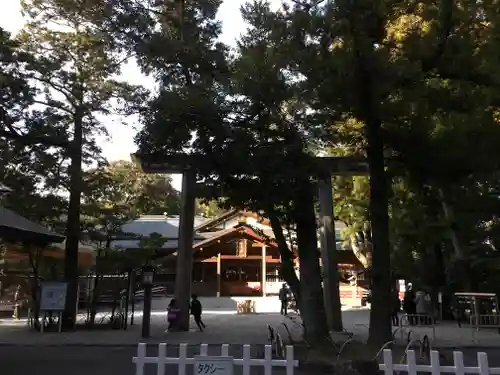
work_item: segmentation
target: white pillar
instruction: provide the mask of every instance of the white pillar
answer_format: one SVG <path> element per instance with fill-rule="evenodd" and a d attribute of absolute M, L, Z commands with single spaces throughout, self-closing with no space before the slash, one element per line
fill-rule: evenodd
<path fill-rule="evenodd" d="M 216 264 L 217 268 L 216 273 L 217 271 L 217 297 L 220 297 L 221 293 L 221 278 L 222 280 L 221 271 L 221 255 L 219 252 L 217 255 L 217 262 Z"/>
<path fill-rule="evenodd" d="M 262 246 L 261 265 L 261 284 L 262 296 L 265 297 L 266 295 L 266 276 L 267 272 L 266 267 L 266 246 L 264 245 Z"/>

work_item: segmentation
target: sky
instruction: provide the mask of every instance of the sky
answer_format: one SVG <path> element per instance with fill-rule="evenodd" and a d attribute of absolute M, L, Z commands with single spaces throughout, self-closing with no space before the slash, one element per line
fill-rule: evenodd
<path fill-rule="evenodd" d="M 104 155 L 109 161 L 122 160 L 130 160 L 130 154 L 134 152 L 136 148 L 133 138 L 136 133 L 137 126 L 132 123 L 125 125 L 117 119 L 110 118 L 105 120 L 105 124 L 109 134 L 109 138 L 99 138 L 98 142 L 102 149 Z M 229 45 L 234 45 L 236 40 L 245 30 L 246 26 L 241 17 L 239 9 L 247 0 L 223 0 L 223 3 L 219 9 L 218 18 L 222 23 L 223 27 L 223 31 L 220 40 Z M 15 33 L 23 27 L 24 21 L 20 11 L 20 0 L 2 0 L 2 16 L 0 19 L 0 26 L 8 31 Z M 145 81 L 152 85 L 152 81 L 142 75 L 138 68 L 135 64 L 131 63 L 125 66 L 122 73 L 122 78 L 133 84 L 140 84 L 147 85 Z M 174 188 L 181 190 L 182 177 L 179 175 L 172 175 Z M 281 4 L 281 0 L 270 0 L 273 7 L 277 7 Z"/>

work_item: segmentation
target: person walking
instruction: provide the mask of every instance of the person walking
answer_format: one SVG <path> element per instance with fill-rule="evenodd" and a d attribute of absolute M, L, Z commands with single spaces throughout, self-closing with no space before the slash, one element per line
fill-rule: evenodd
<path fill-rule="evenodd" d="M 434 317 L 435 319 L 433 305 L 431 295 L 427 292 L 425 292 L 424 296 L 426 315 L 427 315 L 426 324 L 434 324 Z"/>
<path fill-rule="evenodd" d="M 206 326 L 202 320 L 201 318 L 202 312 L 202 307 L 201 303 L 198 298 L 197 295 L 193 294 L 190 306 L 191 315 L 193 315 L 195 321 L 201 333 L 206 327 Z"/>
<path fill-rule="evenodd" d="M 281 303 L 281 307 L 280 311 L 281 315 L 287 315 L 288 301 L 288 299 L 289 291 L 287 286 L 286 283 L 284 283 L 279 291 L 279 298 Z"/>

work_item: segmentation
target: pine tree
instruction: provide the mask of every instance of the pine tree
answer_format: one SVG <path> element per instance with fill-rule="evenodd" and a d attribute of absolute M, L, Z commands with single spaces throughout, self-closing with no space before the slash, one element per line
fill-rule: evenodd
<path fill-rule="evenodd" d="M 67 187 L 70 193 L 66 232 L 65 278 L 68 283 L 68 290 L 64 324 L 70 330 L 74 324 L 77 294 L 78 272 L 78 250 L 80 234 L 80 204 L 82 189 L 82 162 L 99 156 L 99 150 L 95 143 L 94 135 L 106 133 L 102 120 L 103 116 L 127 110 L 126 105 L 134 99 L 136 88 L 115 79 L 124 60 L 123 56 L 116 54 L 110 46 L 111 40 L 107 35 L 84 20 L 80 4 L 72 2 L 68 3 L 49 0 L 45 1 L 23 1 L 23 9 L 30 21 L 18 37 L 22 50 L 33 57 L 27 68 L 26 78 L 36 83 L 39 94 L 35 99 L 35 103 L 42 108 L 44 116 L 44 126 L 53 134 L 66 138 L 67 142 L 58 151 L 62 160 L 68 159 L 67 172 L 69 179 Z"/>

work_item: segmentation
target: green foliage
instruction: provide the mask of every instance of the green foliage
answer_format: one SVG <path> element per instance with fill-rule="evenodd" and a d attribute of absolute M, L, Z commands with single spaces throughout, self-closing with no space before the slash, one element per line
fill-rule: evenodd
<path fill-rule="evenodd" d="M 45 138 L 37 112 L 31 109 L 35 100 L 36 89 L 23 73 L 31 56 L 21 51 L 19 42 L 12 39 L 8 33 L 0 29 L 0 168 L 0 177 L 3 183 L 11 188 L 12 192 L 0 198 L 0 203 L 15 210 L 26 217 L 39 222 L 50 222 L 57 218 L 65 206 L 64 199 L 57 196 L 51 191 L 45 190 L 42 198 L 41 192 L 49 187 L 59 185 L 61 177 L 58 173 L 57 157 L 50 152 L 48 145 L 43 142 Z"/>
<path fill-rule="evenodd" d="M 210 200 L 202 199 L 197 199 L 196 204 L 196 208 L 197 214 L 207 218 L 212 218 L 217 217 L 224 213 L 226 210 L 224 207 L 224 201 L 221 201 L 221 199 L 214 199 Z"/>
<path fill-rule="evenodd" d="M 32 57 L 27 66 L 26 77 L 34 82 L 39 92 L 35 102 L 41 108 L 39 112 L 43 116 L 42 129 L 46 136 L 59 137 L 66 140 L 63 144 L 68 148 L 71 127 L 76 122 L 82 122 L 84 140 L 83 145 L 83 161 L 88 161 L 96 156 L 97 148 L 93 135 L 106 133 L 99 116 L 126 113 L 127 105 L 133 98 L 138 88 L 116 80 L 115 76 L 120 73 L 122 59 L 112 53 L 107 44 L 111 41 L 102 33 L 86 24 L 75 9 L 64 14 L 58 14 L 58 2 L 48 1 L 23 1 L 24 10 L 30 17 L 30 21 L 18 36 L 21 49 Z"/>
<path fill-rule="evenodd" d="M 137 234 L 124 232 L 122 227 L 142 214 L 149 214 L 165 208 L 171 200 L 170 206 L 176 209 L 179 205 L 179 197 L 177 192 L 171 188 L 169 177 L 158 175 L 146 175 L 130 162 L 121 161 L 87 171 L 85 175 L 86 189 L 84 193 L 82 219 L 85 237 L 98 248 L 99 267 L 105 267 L 106 272 L 118 273 L 139 267 L 154 256 L 157 250 L 161 249 L 166 240 L 161 235 L 154 233 L 149 236 L 139 238 L 140 249 L 116 249 L 113 242 L 119 240 L 134 239 L 138 238 Z M 99 272 L 105 272 L 101 268 Z"/>
<path fill-rule="evenodd" d="M 179 214 L 180 206 L 180 194 L 171 186 L 171 177 L 164 175 L 144 174 L 134 163 L 123 161 L 117 161 L 85 172 L 84 179 L 86 187 L 84 191 L 84 204 L 102 209 L 111 209 L 115 207 L 123 212 L 128 212 L 128 215 L 161 214 L 167 213 L 171 215 Z"/>
<path fill-rule="evenodd" d="M 105 275 L 117 275 L 125 277 L 129 271 L 133 270 L 136 271 L 146 264 L 153 261 L 159 249 L 163 246 L 166 241 L 167 240 L 157 233 L 153 233 L 140 239 L 141 244 L 138 249 L 128 249 L 102 248 L 98 249 L 98 256 L 94 267 L 93 272 L 98 277 Z"/>

